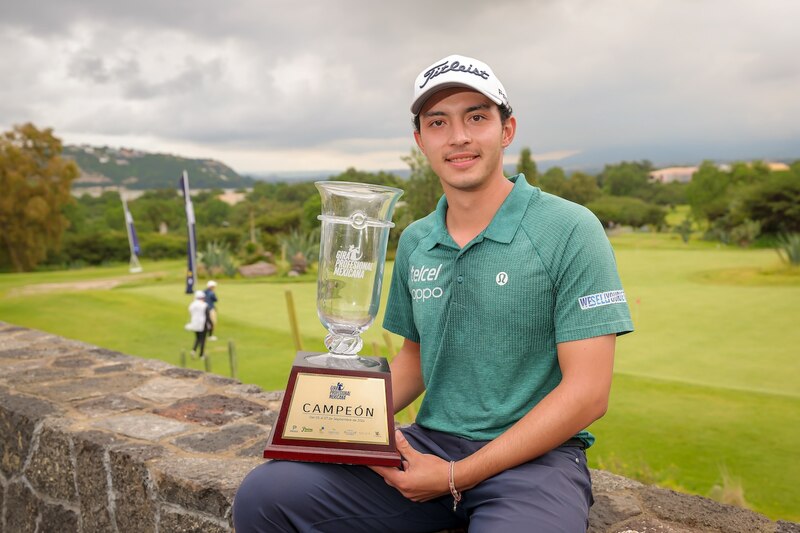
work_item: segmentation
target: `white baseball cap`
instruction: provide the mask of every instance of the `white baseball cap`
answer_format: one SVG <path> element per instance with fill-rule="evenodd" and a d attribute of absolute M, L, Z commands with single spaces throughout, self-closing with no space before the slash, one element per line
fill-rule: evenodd
<path fill-rule="evenodd" d="M 412 114 L 417 115 L 428 98 L 434 93 L 440 90 L 453 87 L 465 87 L 470 88 L 483 94 L 498 105 L 509 106 L 508 98 L 504 87 L 488 65 L 476 59 L 459 55 L 451 55 L 432 64 L 426 68 L 417 76 L 414 86 L 414 97 L 411 107 Z"/>
<path fill-rule="evenodd" d="M 212 288 L 217 286 L 217 284 L 215 281 L 211 280 L 207 282 L 207 286 L 208 288 Z"/>
<path fill-rule="evenodd" d="M 205 299 L 205 292 L 201 290 L 199 290 L 194 293 L 195 297 L 195 299 Z"/>

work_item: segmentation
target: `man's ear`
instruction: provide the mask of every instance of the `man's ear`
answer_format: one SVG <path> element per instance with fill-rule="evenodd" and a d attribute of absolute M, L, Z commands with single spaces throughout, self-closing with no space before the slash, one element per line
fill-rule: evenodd
<path fill-rule="evenodd" d="M 516 129 L 516 119 L 512 116 L 507 119 L 503 125 L 502 134 L 502 147 L 505 148 L 509 146 L 513 140 L 515 135 Z"/>

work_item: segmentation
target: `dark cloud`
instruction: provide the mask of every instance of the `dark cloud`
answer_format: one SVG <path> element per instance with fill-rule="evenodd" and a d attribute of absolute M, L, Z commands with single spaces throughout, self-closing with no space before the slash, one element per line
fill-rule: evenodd
<path fill-rule="evenodd" d="M 0 75 L 5 81 L 0 91 L 0 126 L 28 119 L 61 130 L 98 136 L 140 136 L 228 149 L 259 150 L 315 149 L 347 146 L 379 151 L 381 138 L 394 147 L 398 138 L 411 139 L 409 109 L 412 81 L 420 68 L 454 51 L 486 60 L 503 80 L 520 123 L 515 147 L 530 146 L 535 151 L 579 150 L 587 153 L 614 146 L 679 146 L 735 137 L 761 142 L 776 136 L 796 140 L 800 134 L 800 101 L 795 97 L 800 70 L 794 56 L 800 41 L 792 22 L 800 16 L 800 4 L 787 0 L 755 4 L 744 0 L 668 1 L 631 3 L 626 0 L 525 0 L 379 3 L 362 0 L 314 1 L 291 4 L 253 0 L 224 4 L 208 0 L 111 3 L 97 0 L 32 1 L 0 4 L 0 48 L 16 52 L 0 56 Z"/>

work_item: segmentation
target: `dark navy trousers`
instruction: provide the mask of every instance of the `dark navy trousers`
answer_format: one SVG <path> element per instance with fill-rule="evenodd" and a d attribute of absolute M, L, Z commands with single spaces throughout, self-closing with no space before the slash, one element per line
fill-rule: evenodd
<path fill-rule="evenodd" d="M 533 460 L 501 473 L 464 492 L 455 513 L 451 495 L 420 504 L 409 500 L 365 466 L 279 461 L 271 461 L 257 467 L 246 476 L 237 492 L 233 507 L 234 526 L 237 533 L 293 532 L 370 533 L 411 532 L 435 532 L 447 528 L 468 527 L 469 533 L 585 533 L 588 525 L 588 512 L 592 503 L 591 480 L 584 451 L 580 447 L 561 446 Z M 462 459 L 484 446 L 489 441 L 473 441 L 412 425 L 402 429 L 408 441 L 417 451 L 436 455 L 448 461 Z"/>

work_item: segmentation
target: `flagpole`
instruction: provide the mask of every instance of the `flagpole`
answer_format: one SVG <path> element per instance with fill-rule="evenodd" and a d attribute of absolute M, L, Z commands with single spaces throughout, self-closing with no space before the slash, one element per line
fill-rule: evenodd
<path fill-rule="evenodd" d="M 126 200 L 122 191 L 119 191 L 120 197 L 122 201 L 124 213 L 126 230 L 128 239 L 130 252 L 129 271 L 131 273 L 138 273 L 142 271 L 142 268 L 138 259 L 137 248 L 138 247 L 135 243 L 136 238 L 134 233 L 133 224 L 133 219 L 128 207 Z"/>
<path fill-rule="evenodd" d="M 188 258 L 187 265 L 186 294 L 193 294 L 194 287 L 194 283 L 197 278 L 196 263 L 196 232 L 195 228 L 196 224 L 193 206 L 190 195 L 189 188 L 188 173 L 184 170 L 180 181 L 185 203 L 185 208 L 187 219 L 188 244 L 187 249 Z"/>

